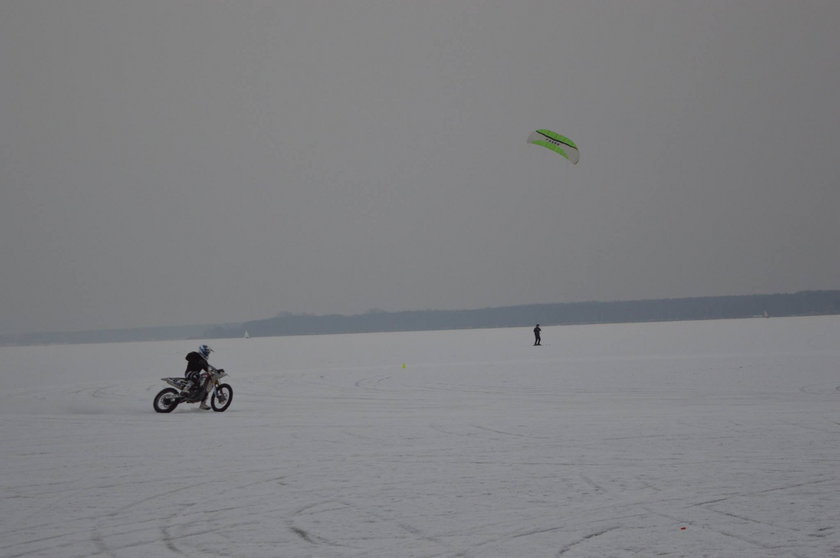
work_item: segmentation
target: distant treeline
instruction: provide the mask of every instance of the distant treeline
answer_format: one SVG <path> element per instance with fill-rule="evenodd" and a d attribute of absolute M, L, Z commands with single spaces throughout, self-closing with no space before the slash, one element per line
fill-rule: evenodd
<path fill-rule="evenodd" d="M 467 310 L 434 310 L 393 312 L 373 311 L 357 315 L 332 315 L 282 314 L 273 318 L 234 324 L 108 330 L 0 335 L 0 345 L 16 345 L 88 343 L 226 338 L 248 336 L 254 337 L 323 334 L 512 327 L 530 327 L 539 322 L 542 326 L 557 325 L 748 318 L 765 316 L 774 317 L 840 314 L 840 290 L 826 291 L 808 291 L 790 294 L 753 295 L 627 301 L 538 304 Z"/>
<path fill-rule="evenodd" d="M 725 319 L 765 316 L 771 317 L 840 314 L 840 291 L 809 291 L 790 294 L 732 296 L 626 301 L 541 304 L 466 310 L 435 310 L 394 312 L 372 311 L 358 315 L 302 315 L 286 314 L 268 319 L 246 322 L 238 329 L 214 328 L 207 332 L 208 336 L 219 337 L 241 336 L 246 330 L 250 336 L 271 336 L 368 332 L 405 331 L 508 327 L 526 327 L 539 323 L 544 326 L 551 325 Z"/>
<path fill-rule="evenodd" d="M 209 325 L 195 325 L 191 326 L 179 326 L 77 331 L 25 333 L 0 335 L 0 345 L 32 345 L 55 344 L 105 343 L 118 342 L 157 341 L 204 338 Z M 233 329 L 233 325 L 224 327 Z M 219 326 L 212 326 L 213 330 Z"/>

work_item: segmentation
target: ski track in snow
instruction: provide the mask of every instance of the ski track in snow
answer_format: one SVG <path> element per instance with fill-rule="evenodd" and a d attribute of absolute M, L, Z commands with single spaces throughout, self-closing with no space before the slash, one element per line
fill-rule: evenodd
<path fill-rule="evenodd" d="M 807 557 L 840 556 L 840 415 L 840 317 L 798 318 L 543 328 L 547 344 L 537 350 L 528 345 L 530 329 L 510 329 L 217 340 L 212 344 L 234 390 L 233 406 L 225 413 L 208 413 L 186 405 L 167 415 L 153 413 L 151 403 L 163 376 L 178 375 L 192 343 L 174 342 L 0 348 L 0 443 L 3 450 L 0 558 L 35 557 L 475 557 L 704 556 Z M 114 363 L 137 362 L 135 370 L 114 369 Z"/>

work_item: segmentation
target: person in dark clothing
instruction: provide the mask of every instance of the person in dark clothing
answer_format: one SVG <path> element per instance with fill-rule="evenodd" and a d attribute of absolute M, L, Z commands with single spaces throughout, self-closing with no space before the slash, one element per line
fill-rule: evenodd
<path fill-rule="evenodd" d="M 189 352 L 186 356 L 187 364 L 185 372 L 185 376 L 189 381 L 184 390 L 185 394 L 195 390 L 203 389 L 204 385 L 201 385 L 201 372 L 206 372 L 213 368 L 208 361 L 209 354 L 214 351 L 208 345 L 204 344 L 199 346 L 198 351 Z M 210 408 L 206 402 L 208 393 L 200 405 L 201 409 L 206 410 Z"/>
<path fill-rule="evenodd" d="M 535 340 L 534 345 L 537 346 L 541 345 L 541 334 L 540 336 L 541 329 L 539 324 L 537 324 L 535 328 L 533 330 L 535 336 Z"/>

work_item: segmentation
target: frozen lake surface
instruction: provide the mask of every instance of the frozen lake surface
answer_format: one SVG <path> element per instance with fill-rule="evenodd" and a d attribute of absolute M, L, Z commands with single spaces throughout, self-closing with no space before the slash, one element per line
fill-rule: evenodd
<path fill-rule="evenodd" d="M 227 413 L 202 412 L 190 404 L 166 416 L 152 411 L 152 397 L 166 385 L 158 378 L 183 374 L 185 356 L 199 341 L 0 348 L 0 445 L 2 449 L 0 557 L 273 557 L 622 557 L 626 556 L 803 557 L 840 556 L 840 316 L 671 323 L 543 327 L 543 347 L 533 347 L 529 328 L 216 340 L 213 364 L 228 369 L 235 396 Z"/>

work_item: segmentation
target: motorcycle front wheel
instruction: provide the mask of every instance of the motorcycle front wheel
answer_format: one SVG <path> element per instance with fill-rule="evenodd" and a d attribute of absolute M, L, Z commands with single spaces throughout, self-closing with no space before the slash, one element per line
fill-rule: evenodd
<path fill-rule="evenodd" d="M 158 393 L 154 399 L 153 405 L 156 412 L 161 413 L 171 413 L 178 405 L 178 391 L 173 388 L 165 388 Z"/>
<path fill-rule="evenodd" d="M 228 384 L 220 384 L 214 389 L 211 399 L 211 406 L 214 411 L 219 412 L 223 412 L 230 406 L 232 399 L 232 387 Z"/>

